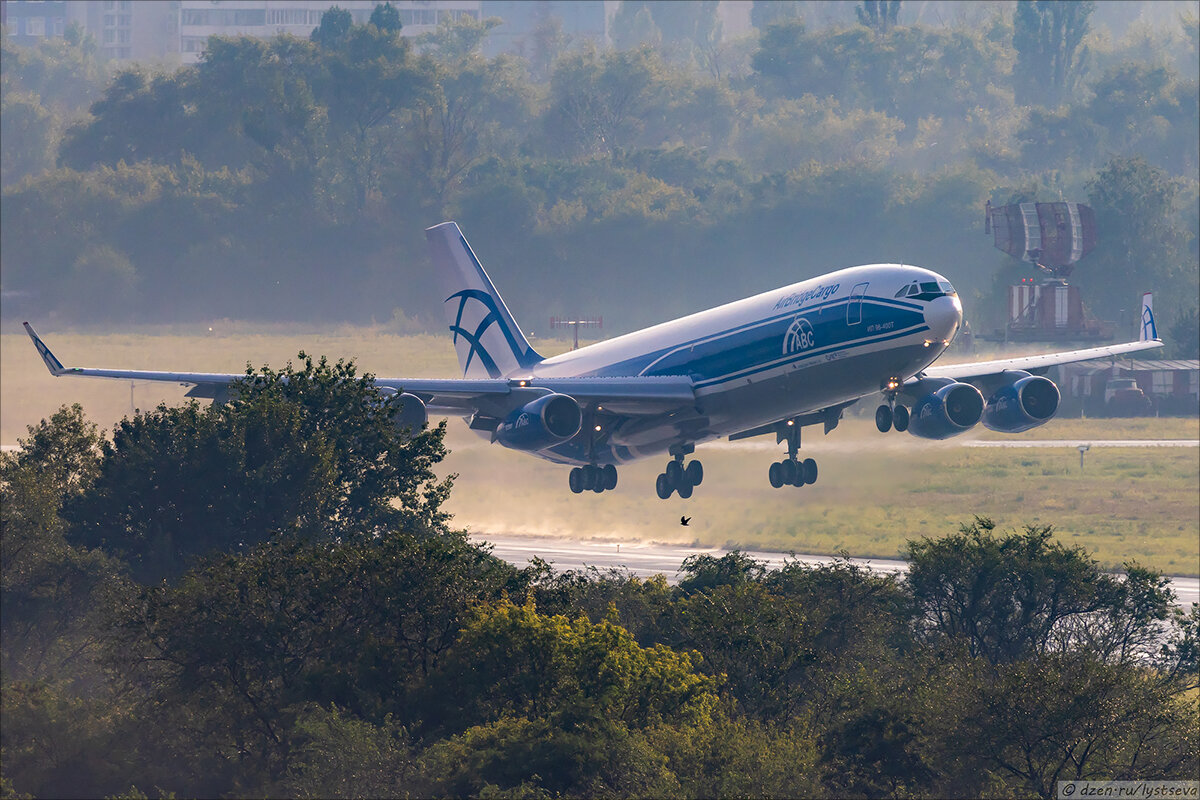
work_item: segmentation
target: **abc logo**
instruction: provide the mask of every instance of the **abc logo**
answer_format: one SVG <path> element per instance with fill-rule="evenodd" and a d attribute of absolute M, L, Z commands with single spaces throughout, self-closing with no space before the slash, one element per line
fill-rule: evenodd
<path fill-rule="evenodd" d="M 783 348 L 784 355 L 790 354 L 809 349 L 815 344 L 815 334 L 811 324 L 806 318 L 797 317 L 790 325 L 784 339 Z"/>

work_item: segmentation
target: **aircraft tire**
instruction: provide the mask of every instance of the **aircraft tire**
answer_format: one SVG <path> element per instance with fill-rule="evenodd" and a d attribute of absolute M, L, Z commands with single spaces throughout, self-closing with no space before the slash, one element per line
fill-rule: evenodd
<path fill-rule="evenodd" d="M 894 410 L 893 415 L 893 426 L 896 431 L 903 432 L 907 429 L 910 418 L 909 410 L 904 405 L 897 405 Z"/>
<path fill-rule="evenodd" d="M 591 490 L 597 485 L 597 476 L 595 466 L 588 465 L 580 468 L 583 478 L 582 485 L 584 491 Z"/>
<path fill-rule="evenodd" d="M 775 462 L 771 464 L 769 471 L 769 482 L 773 488 L 780 488 L 784 485 L 783 472 L 783 466 L 782 462 Z"/>
<path fill-rule="evenodd" d="M 800 472 L 799 465 L 794 459 L 788 458 L 781 462 L 783 481 L 785 485 L 795 485 Z"/>
<path fill-rule="evenodd" d="M 673 490 L 673 488 L 666 474 L 661 472 L 656 479 L 656 492 L 659 498 L 665 500 L 669 498 Z"/>
<path fill-rule="evenodd" d="M 580 494 L 584 491 L 583 480 L 583 474 L 581 469 L 577 467 L 570 470 L 569 477 L 569 486 L 572 492 L 576 494 Z"/>
<path fill-rule="evenodd" d="M 693 493 L 694 487 L 691 483 L 685 480 L 675 488 L 681 498 L 686 499 L 691 497 Z"/>
<path fill-rule="evenodd" d="M 666 465 L 665 474 L 672 487 L 677 487 L 683 482 L 683 469 L 682 465 L 679 461 L 673 460 Z"/>
<path fill-rule="evenodd" d="M 701 461 L 694 460 L 689 463 L 684 471 L 686 480 L 694 486 L 698 486 L 702 483 L 703 477 L 703 467 Z"/>
<path fill-rule="evenodd" d="M 877 429 L 882 433 L 886 433 L 891 429 L 893 421 L 893 414 L 891 409 L 886 405 L 880 405 L 875 414 L 875 418 Z"/>
<path fill-rule="evenodd" d="M 593 492 L 597 494 L 603 493 L 606 489 L 606 485 L 604 481 L 602 474 L 598 478 L 595 484 L 592 489 Z"/>
<path fill-rule="evenodd" d="M 818 474 L 818 467 L 816 461 L 811 458 L 806 458 L 801 464 L 801 473 L 805 484 L 815 484 Z"/>
<path fill-rule="evenodd" d="M 603 481 L 604 488 L 607 490 L 615 489 L 618 477 L 616 467 L 611 464 L 607 464 L 601 470 L 601 474 Z"/>

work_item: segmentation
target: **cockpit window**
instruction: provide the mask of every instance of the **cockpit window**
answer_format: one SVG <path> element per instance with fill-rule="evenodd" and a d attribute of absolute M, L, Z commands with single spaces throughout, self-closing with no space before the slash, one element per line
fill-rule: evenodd
<path fill-rule="evenodd" d="M 953 296 L 957 293 L 948 281 L 926 282 L 919 282 L 915 281 L 896 291 L 895 298 L 905 297 L 928 301 L 946 295 Z"/>

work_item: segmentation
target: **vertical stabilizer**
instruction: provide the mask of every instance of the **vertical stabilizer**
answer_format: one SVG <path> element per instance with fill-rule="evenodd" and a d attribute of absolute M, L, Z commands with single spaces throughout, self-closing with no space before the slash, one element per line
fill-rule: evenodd
<path fill-rule="evenodd" d="M 1140 341 L 1154 341 L 1159 340 L 1152 308 L 1152 293 L 1147 292 L 1142 295 L 1141 320 L 1141 326 Z"/>
<path fill-rule="evenodd" d="M 464 377 L 503 377 L 535 365 L 543 359 L 531 347 L 455 222 L 446 222 L 426 229 L 427 238 L 444 297 L 444 309 L 454 341 Z"/>

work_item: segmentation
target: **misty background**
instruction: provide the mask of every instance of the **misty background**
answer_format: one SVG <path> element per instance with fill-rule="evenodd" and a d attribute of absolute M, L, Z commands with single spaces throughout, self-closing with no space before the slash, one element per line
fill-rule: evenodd
<path fill-rule="evenodd" d="M 0 233 L 4 323 L 30 318 L 58 325 L 102 326 L 229 319 L 378 324 L 404 333 L 441 328 L 423 228 L 455 218 L 527 332 L 542 333 L 552 315 L 603 316 L 607 336 L 853 264 L 900 260 L 937 270 L 955 283 L 976 332 L 1003 325 L 1007 286 L 1033 270 L 996 250 L 984 232 L 984 203 L 1073 200 L 1095 208 L 1100 241 L 1072 275 L 1093 316 L 1116 323 L 1118 340 L 1135 335 L 1137 295 L 1152 289 L 1168 355 L 1196 358 L 1200 222 L 1198 167 L 1200 3 L 970 3 L 750 3 L 747 33 L 726 34 L 717 3 L 620 2 L 608 22 L 610 48 L 570 36 L 550 12 L 509 52 L 484 56 L 499 19 L 462 17 L 420 37 L 403 37 L 399 14 L 377 11 L 366 25 L 329 12 L 310 38 L 213 38 L 200 62 L 190 66 L 102 61 L 95 41 L 75 27 L 32 48 L 3 39 Z"/>

